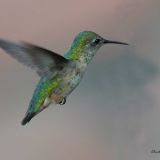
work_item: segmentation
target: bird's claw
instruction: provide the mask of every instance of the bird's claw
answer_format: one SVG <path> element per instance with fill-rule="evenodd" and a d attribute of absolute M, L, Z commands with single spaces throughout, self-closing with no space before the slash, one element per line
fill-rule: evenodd
<path fill-rule="evenodd" d="M 63 98 L 59 103 L 60 105 L 64 105 L 66 102 L 66 98 Z"/>

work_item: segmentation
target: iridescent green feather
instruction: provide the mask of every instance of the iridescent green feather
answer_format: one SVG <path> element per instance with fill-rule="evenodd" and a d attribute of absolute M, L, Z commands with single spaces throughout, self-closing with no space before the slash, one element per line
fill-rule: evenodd
<path fill-rule="evenodd" d="M 96 34 L 92 32 L 80 32 L 76 37 L 74 40 L 74 42 L 73 42 L 71 47 L 68 52 L 66 52 L 65 56 L 67 59 L 74 60 L 78 60 L 82 55 L 83 57 L 83 55 L 85 51 L 86 44 L 96 37 Z"/>
<path fill-rule="evenodd" d="M 49 80 L 45 78 L 42 78 L 38 84 L 38 86 L 37 86 L 35 91 L 34 92 L 32 99 L 30 103 L 30 108 L 29 106 L 28 112 L 39 112 L 40 107 L 42 106 L 47 96 L 48 98 L 52 93 L 54 89 L 58 86 L 61 80 L 60 78 L 54 78 L 53 80 Z"/>

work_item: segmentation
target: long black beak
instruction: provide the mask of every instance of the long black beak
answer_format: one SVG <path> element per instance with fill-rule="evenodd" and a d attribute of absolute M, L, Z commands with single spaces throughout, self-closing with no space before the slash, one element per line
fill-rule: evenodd
<path fill-rule="evenodd" d="M 127 43 L 121 42 L 108 40 L 104 40 L 103 43 L 105 44 L 110 43 L 119 44 L 126 45 L 130 45 Z"/>

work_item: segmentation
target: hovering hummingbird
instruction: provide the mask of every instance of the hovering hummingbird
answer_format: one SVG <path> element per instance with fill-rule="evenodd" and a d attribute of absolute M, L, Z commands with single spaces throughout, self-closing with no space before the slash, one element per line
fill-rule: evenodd
<path fill-rule="evenodd" d="M 27 43 L 23 43 L 17 44 L 6 40 L 0 39 L 0 47 L 4 50 L 10 55 L 15 58 L 20 62 L 29 67 L 35 70 L 41 78 L 35 90 L 28 109 L 24 118 L 21 124 L 24 125 L 30 121 L 33 117 L 46 108 L 52 103 L 58 104 L 62 105 L 66 103 L 66 100 L 69 95 L 78 85 L 81 81 L 88 65 L 100 47 L 106 44 L 113 43 L 117 44 L 128 45 L 127 43 L 119 42 L 115 41 L 107 40 L 95 33 L 90 31 L 83 31 L 78 34 L 75 38 L 69 50 L 65 53 L 64 57 L 56 53 L 35 45 Z"/>

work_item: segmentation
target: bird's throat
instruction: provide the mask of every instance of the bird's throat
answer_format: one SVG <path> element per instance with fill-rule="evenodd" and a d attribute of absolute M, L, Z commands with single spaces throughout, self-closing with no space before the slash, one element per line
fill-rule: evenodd
<path fill-rule="evenodd" d="M 65 58 L 75 61 L 77 61 L 85 65 L 88 65 L 94 56 L 96 52 L 91 50 L 74 49 L 69 50 L 67 53 L 66 51 Z"/>

